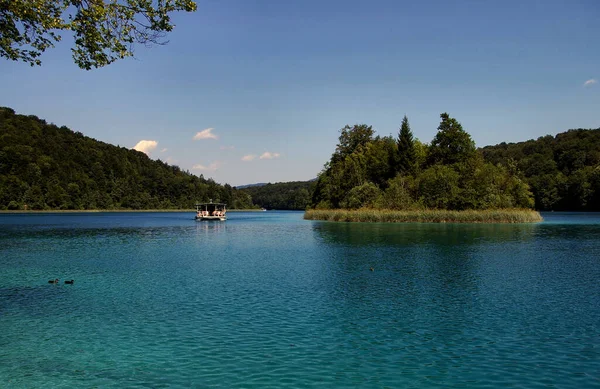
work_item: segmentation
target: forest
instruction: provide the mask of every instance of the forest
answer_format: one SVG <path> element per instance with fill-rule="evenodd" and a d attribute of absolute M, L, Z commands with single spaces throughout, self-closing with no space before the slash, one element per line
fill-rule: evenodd
<path fill-rule="evenodd" d="M 342 129 L 336 151 L 321 173 L 309 207 L 355 208 L 365 205 L 377 208 L 406 209 L 425 207 L 441 209 L 478 209 L 502 206 L 531 206 L 531 195 L 534 209 L 544 211 L 600 211 L 600 129 L 573 129 L 553 136 L 549 135 L 518 143 L 503 143 L 477 149 L 477 155 L 473 154 L 473 145 L 470 137 L 455 120 L 443 114 L 438 133 L 429 145 L 412 138 L 407 117 L 403 121 L 397 139 L 374 137 L 370 127 L 365 125 L 347 126 Z M 507 189 L 521 198 L 516 202 L 499 193 Z M 330 182 L 337 179 L 339 185 L 338 190 Z M 448 159 L 453 152 L 455 159 Z M 357 153 L 349 153 L 353 148 Z M 527 185 L 531 194 L 527 194 Z M 444 150 L 448 155 L 443 157 Z"/>
<path fill-rule="evenodd" d="M 245 209 L 256 208 L 291 210 L 348 208 L 370 208 L 400 210 L 425 208 L 455 210 L 513 208 L 532 208 L 545 211 L 600 211 L 600 129 L 577 129 L 524 142 L 499 144 L 476 149 L 473 141 L 457 120 L 443 112 L 436 136 L 428 144 L 414 139 L 407 116 L 403 120 L 396 136 L 376 136 L 371 126 L 360 124 L 342 127 L 336 149 L 316 180 L 256 185 L 239 189 L 197 176 L 137 151 L 104 143 L 64 127 L 59 127 L 36 117 L 16 114 L 11 108 L 0 108 L 0 210 L 173 209 L 191 209 L 196 202 L 212 200 L 227 203 L 229 208 Z"/>
<path fill-rule="evenodd" d="M 0 210 L 63 210 L 116 209 L 192 209 L 196 202 L 213 200 L 227 203 L 230 208 L 253 208 L 250 196 L 227 185 L 221 185 L 210 179 L 199 177 L 158 160 L 154 161 L 141 152 L 101 142 L 63 126 L 59 127 L 36 117 L 16 114 L 14 110 L 5 107 L 0 109 Z"/>
<path fill-rule="evenodd" d="M 513 166 L 530 186 L 534 196 L 536 209 L 544 211 L 600 211 L 600 128 L 596 129 L 573 129 L 553 136 L 547 135 L 534 140 L 516 143 L 503 143 L 493 146 L 487 146 L 480 150 L 485 160 L 491 163 L 506 166 Z"/>
<path fill-rule="evenodd" d="M 534 204 L 533 196 L 528 185 L 514 165 L 493 164 L 484 160 L 482 154 L 478 152 L 470 135 L 464 131 L 459 121 L 442 112 L 438 132 L 428 145 L 414 139 L 407 117 L 404 118 L 397 138 L 375 136 L 372 127 L 364 124 L 344 127 L 340 132 L 339 142 L 330 160 L 320 174 L 312 198 L 312 206 L 318 209 L 349 209 L 368 208 L 398 210 L 433 209 L 452 210 L 479 210 L 513 208 L 532 208 Z"/>
<path fill-rule="evenodd" d="M 254 203 L 265 209 L 290 210 L 304 210 L 311 203 L 311 194 L 316 183 L 313 179 L 312 181 L 300 181 L 277 183 L 271 183 L 260 185 L 249 186 L 239 190 L 250 195 Z"/>

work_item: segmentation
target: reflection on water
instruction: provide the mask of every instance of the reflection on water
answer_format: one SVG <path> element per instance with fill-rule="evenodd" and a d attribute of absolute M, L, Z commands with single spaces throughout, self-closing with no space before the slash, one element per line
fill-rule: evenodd
<path fill-rule="evenodd" d="M 227 226 L 226 222 L 214 221 L 197 221 L 196 224 L 196 231 L 200 233 L 206 233 L 204 234 L 215 233 L 225 233 Z"/>
<path fill-rule="evenodd" d="M 334 273 L 345 276 L 331 278 L 327 290 L 332 301 L 338 301 L 339 317 L 352 317 L 352 331 L 373 335 L 376 329 L 383 330 L 389 342 L 397 342 L 404 359 L 398 359 L 398 368 L 406 374 L 425 371 L 418 361 L 426 361 L 432 368 L 428 372 L 438 377 L 431 382 L 461 382 L 464 387 L 485 386 L 477 371 L 488 371 L 491 386 L 524 385 L 536 382 L 541 376 L 551 385 L 561 382 L 565 387 L 592 387 L 597 380 L 600 364 L 599 341 L 589 335 L 598 329 L 600 300 L 600 223 L 590 223 L 589 217 L 584 224 L 562 223 L 558 217 L 550 223 L 528 225 L 403 224 L 399 225 L 314 222 L 312 229 L 316 239 L 323 246 Z M 569 377 L 568 383 L 558 376 Z"/>
<path fill-rule="evenodd" d="M 326 242 L 361 246 L 378 244 L 408 246 L 417 244 L 446 245 L 480 244 L 490 242 L 507 242 L 528 240 L 540 225 L 536 224 L 453 224 L 401 223 L 396 224 L 378 223 L 338 223 L 322 222 L 314 225 L 313 230 Z"/>

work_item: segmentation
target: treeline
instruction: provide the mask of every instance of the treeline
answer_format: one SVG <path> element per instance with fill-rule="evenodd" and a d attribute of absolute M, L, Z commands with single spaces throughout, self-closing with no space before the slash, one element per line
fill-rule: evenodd
<path fill-rule="evenodd" d="M 312 206 L 318 209 L 335 209 L 339 208 L 354 209 L 361 207 L 398 210 L 415 209 L 440 209 L 455 210 L 478 209 L 531 208 L 534 204 L 533 196 L 527 184 L 514 164 L 493 164 L 485 161 L 468 133 L 464 131 L 457 120 L 443 112 L 437 134 L 428 146 L 413 138 L 408 119 L 404 117 L 398 136 L 375 137 L 371 126 L 363 125 L 347 126 L 342 129 L 335 152 L 319 176 L 312 198 Z"/>
<path fill-rule="evenodd" d="M 73 131 L 64 126 L 60 127 L 33 116 L 15 114 L 14 110 L 0 107 L 0 209 L 5 210 L 31 209 L 35 210 L 138 209 L 190 209 L 197 202 L 212 200 L 226 203 L 232 208 L 249 208 L 253 206 L 251 197 L 247 194 L 236 190 L 229 185 L 220 185 L 212 180 L 196 176 L 161 161 L 154 161 L 143 153 L 101 142 Z"/>
<path fill-rule="evenodd" d="M 316 181 L 298 181 L 296 182 L 289 182 L 250 186 L 239 190 L 250 195 L 254 204 L 266 209 L 291 210 L 305 210 L 311 202 L 311 197 Z"/>
<path fill-rule="evenodd" d="M 144 153 L 104 143 L 35 117 L 15 114 L 14 110 L 0 107 L 0 210 L 13 209 L 47 210 L 52 209 L 190 209 L 197 202 L 212 200 L 227 203 L 229 208 L 256 208 L 302 210 L 308 208 L 343 208 L 354 209 L 363 207 L 400 210 L 429 208 L 455 210 L 512 208 L 516 207 L 546 210 L 600 211 L 600 129 L 590 130 L 579 129 L 518 143 L 507 143 L 476 149 L 470 136 L 455 119 L 444 113 L 434 139 L 428 145 L 413 138 L 408 119 L 404 118 L 397 137 L 375 136 L 372 127 L 362 124 L 342 128 L 335 151 L 316 181 L 290 182 L 252 186 L 238 190 L 195 175 L 163 162 L 151 160 Z"/>
<path fill-rule="evenodd" d="M 535 199 L 535 208 L 539 210 L 574 211 L 600 211 L 600 128 L 594 130 L 576 129 L 561 133 L 553 137 L 549 135 L 525 142 L 513 143 L 503 143 L 493 146 L 488 146 L 481 149 L 485 160 L 495 164 L 500 164 L 520 171 L 531 188 Z"/>

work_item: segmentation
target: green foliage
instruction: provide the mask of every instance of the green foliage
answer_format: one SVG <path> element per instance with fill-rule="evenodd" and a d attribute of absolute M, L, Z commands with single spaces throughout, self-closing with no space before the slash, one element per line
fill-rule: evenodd
<path fill-rule="evenodd" d="M 413 138 L 408 123 L 408 118 L 404 117 L 398 138 L 373 136 L 371 127 L 364 125 L 344 128 L 335 152 L 319 176 L 312 197 L 312 206 L 318 209 L 331 208 L 355 209 L 364 207 L 393 210 L 410 210 L 428 208 L 458 210 L 475 209 L 526 208 L 534 206 L 528 184 L 521 179 L 514 163 L 508 167 L 498 166 L 484 162 L 482 157 L 477 151 L 469 134 L 465 132 L 457 121 L 444 112 L 437 134 L 430 147 Z M 590 196 L 586 186 L 573 196 Z"/>
<path fill-rule="evenodd" d="M 322 202 L 330 203 L 336 208 L 341 206 L 349 191 L 370 181 L 380 186 L 386 185 L 387 180 L 394 176 L 394 162 L 396 151 L 395 141 L 390 137 L 379 137 L 373 138 L 374 133 L 371 126 L 362 124 L 351 127 L 347 125 L 340 130 L 339 142 L 331 159 L 319 176 L 312 197 L 312 204 L 316 205 Z"/>
<path fill-rule="evenodd" d="M 446 164 L 450 164 L 464 162 L 476 156 L 476 150 L 474 142 L 468 133 L 463 130 L 461 125 L 456 119 L 452 118 L 446 113 L 440 114 L 441 120 L 437 133 L 433 140 L 429 149 L 429 164 L 432 165 L 437 163 Z"/>
<path fill-rule="evenodd" d="M 378 136 L 366 145 L 364 150 L 363 169 L 363 176 L 361 180 L 361 184 L 367 181 L 371 182 L 382 188 L 387 187 L 387 181 L 396 175 L 397 146 L 394 140 L 391 136 L 382 138 Z M 361 153 L 356 153 L 352 155 L 358 155 Z"/>
<path fill-rule="evenodd" d="M 415 179 L 411 176 L 405 176 L 399 175 L 388 182 L 388 186 L 385 190 L 378 205 L 378 208 L 396 210 L 406 210 L 420 207 L 420 203 L 416 202 L 413 200 L 416 196 L 417 191 Z"/>
<path fill-rule="evenodd" d="M 374 206 L 381 194 L 380 189 L 374 184 L 370 182 L 367 182 L 363 184 L 355 187 L 350 190 L 343 200 L 341 204 L 343 208 L 352 209 L 357 209 L 363 207 L 369 208 Z"/>
<path fill-rule="evenodd" d="M 273 183 L 248 187 L 238 190 L 248 195 L 257 206 L 267 209 L 288 210 L 305 210 L 311 201 L 310 193 L 313 192 L 316 182 L 314 181 L 296 181 L 298 182 Z"/>
<path fill-rule="evenodd" d="M 347 125 L 340 130 L 339 141 L 331 161 L 336 162 L 342 160 L 356 151 L 361 147 L 365 147 L 368 143 L 372 141 L 374 133 L 372 127 L 364 124 L 356 125 L 351 127 Z"/>
<path fill-rule="evenodd" d="M 161 161 L 153 161 L 143 153 L 107 144 L 74 132 L 65 127 L 58 127 L 34 116 L 17 115 L 11 108 L 0 108 L 0 209 L 70 209 L 74 210 L 97 209 L 192 209 L 195 202 L 213 200 L 228 203 L 231 208 L 253 208 L 250 196 L 227 185 L 220 185 L 211 180 L 196 176 Z"/>
<path fill-rule="evenodd" d="M 397 142 L 398 158 L 396 171 L 401 174 L 409 174 L 413 173 L 417 164 L 417 151 L 415 148 L 415 144 L 408 120 L 407 116 L 404 116 L 399 133 Z"/>
<path fill-rule="evenodd" d="M 414 173 L 419 173 L 420 170 L 426 166 L 426 162 L 428 158 L 429 149 L 428 145 L 421 142 L 417 139 L 413 141 L 415 153 L 415 158 Z"/>
<path fill-rule="evenodd" d="M 469 167 L 464 168 L 459 163 L 459 169 L 462 179 L 456 209 L 492 209 L 515 208 L 531 208 L 534 204 L 532 195 L 528 185 L 517 176 L 510 173 L 506 167 L 499 165 L 496 166 L 489 163 L 478 163 L 475 168 Z"/>
<path fill-rule="evenodd" d="M 326 201 L 334 205 L 336 208 L 341 206 L 341 203 L 351 189 L 355 187 L 363 184 L 367 181 L 366 160 L 364 153 L 364 149 L 362 147 L 354 153 L 335 163 L 329 164 L 319 176 L 313 196 L 313 204 L 317 204 L 322 201 Z"/>
<path fill-rule="evenodd" d="M 194 12 L 197 7 L 193 0 L 162 0 L 155 3 L 149 0 L 0 0 L 0 56 L 12 60 L 26 62 L 33 66 L 42 64 L 39 57 L 46 50 L 61 40 L 60 31 L 71 31 L 74 37 L 75 44 L 72 50 L 75 63 L 81 68 L 88 70 L 94 67 L 101 67 L 120 59 L 133 55 L 133 47 L 135 43 L 146 45 L 162 44 L 165 33 L 172 31 L 174 26 L 170 19 L 170 14 L 177 11 Z"/>
<path fill-rule="evenodd" d="M 512 170 L 530 187 L 534 197 L 536 209 L 547 210 L 600 211 L 600 189 L 598 185 L 598 173 L 600 169 L 600 129 L 591 130 L 577 129 L 558 134 L 554 137 L 548 135 L 537 139 L 518 143 L 502 143 L 498 145 L 484 147 L 481 151 L 486 161 L 496 164 L 501 164 Z"/>
<path fill-rule="evenodd" d="M 427 169 L 420 174 L 418 178 L 418 190 L 421 202 L 428 208 L 445 209 L 452 208 L 456 201 L 459 191 L 458 183 L 459 181 L 459 174 L 453 169 L 446 165 L 437 164 Z"/>

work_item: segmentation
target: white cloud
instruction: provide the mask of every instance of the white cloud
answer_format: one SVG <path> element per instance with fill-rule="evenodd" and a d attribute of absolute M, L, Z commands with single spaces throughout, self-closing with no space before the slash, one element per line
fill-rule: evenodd
<path fill-rule="evenodd" d="M 274 159 L 280 157 L 280 154 L 278 153 L 265 152 L 258 158 L 263 159 Z"/>
<path fill-rule="evenodd" d="M 235 148 L 235 146 L 220 146 L 220 150 L 234 150 Z"/>
<path fill-rule="evenodd" d="M 196 170 L 207 171 L 215 171 L 219 168 L 220 164 L 219 162 L 214 162 L 207 166 L 205 166 L 201 164 L 197 164 L 192 167 L 192 169 Z"/>
<path fill-rule="evenodd" d="M 170 156 L 168 157 L 167 157 L 165 162 L 170 165 L 176 164 L 178 161 L 174 159 Z"/>
<path fill-rule="evenodd" d="M 164 149 L 160 150 L 160 153 L 163 153 L 167 151 L 169 149 L 165 148 L 162 148 Z"/>
<path fill-rule="evenodd" d="M 140 140 L 133 148 L 133 149 L 144 153 L 148 155 L 153 150 L 157 147 L 158 143 L 157 141 L 151 140 Z"/>
<path fill-rule="evenodd" d="M 592 78 L 593 79 L 590 79 L 584 82 L 583 86 L 585 87 L 590 86 L 597 83 L 597 80 Z"/>
<path fill-rule="evenodd" d="M 208 128 L 196 133 L 196 134 L 193 138 L 193 140 L 214 139 L 219 139 L 217 138 L 219 137 L 211 132 L 215 129 L 213 128 Z"/>
<path fill-rule="evenodd" d="M 242 161 L 251 161 L 255 159 L 256 157 L 256 155 L 249 154 L 251 155 L 246 155 L 241 158 Z"/>

